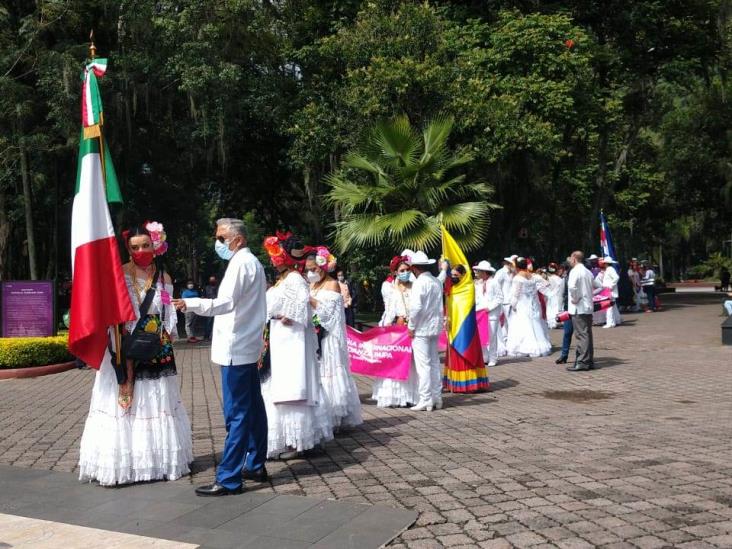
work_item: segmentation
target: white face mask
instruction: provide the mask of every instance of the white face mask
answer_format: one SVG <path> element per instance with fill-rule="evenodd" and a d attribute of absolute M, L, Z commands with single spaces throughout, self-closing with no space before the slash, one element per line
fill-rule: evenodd
<path fill-rule="evenodd" d="M 308 271 L 307 274 L 307 279 L 309 283 L 313 284 L 318 282 L 321 280 L 321 276 L 318 272 Z"/>

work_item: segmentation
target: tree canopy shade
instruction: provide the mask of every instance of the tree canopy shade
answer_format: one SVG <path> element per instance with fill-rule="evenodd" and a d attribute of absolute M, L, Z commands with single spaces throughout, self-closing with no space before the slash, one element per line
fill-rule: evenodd
<path fill-rule="evenodd" d="M 215 218 L 240 214 L 265 234 L 288 227 L 312 242 L 345 246 L 344 262 L 357 261 L 365 271 L 401 250 L 400 242 L 432 242 L 436 217 L 474 220 L 452 228 L 476 257 L 498 258 L 509 252 L 535 255 L 539 261 L 564 257 L 570 248 L 596 251 L 598 211 L 605 209 L 620 255 L 659 259 L 662 245 L 667 277 L 679 276 L 717 251 L 729 256 L 732 225 L 732 81 L 731 4 L 729 0 L 652 0 L 589 2 L 585 0 L 400 1 L 384 0 L 50 0 L 41 2 L 7 0 L 0 5 L 0 278 L 63 277 L 69 270 L 68 229 L 79 127 L 79 73 L 86 55 L 89 30 L 94 28 L 99 55 L 109 58 L 109 72 L 100 86 L 105 108 L 106 136 L 125 199 L 124 209 L 114 212 L 118 226 L 155 218 L 165 223 L 171 243 L 170 270 L 198 280 L 217 270 L 209 235 Z M 420 131 L 432 120 L 453 121 L 442 162 L 472 158 L 441 173 L 436 165 L 419 167 L 419 190 L 408 186 L 426 142 Z M 384 153 L 374 153 L 373 135 L 404 115 L 412 130 L 381 137 Z M 373 225 L 386 234 L 379 242 L 369 231 Z"/>
<path fill-rule="evenodd" d="M 468 181 L 464 170 L 475 157 L 465 145 L 453 151 L 447 146 L 454 119 L 447 117 L 434 119 L 426 123 L 421 134 L 413 127 L 405 115 L 390 120 L 377 123 L 360 146 L 347 153 L 339 169 L 327 176 L 327 201 L 337 215 L 335 223 L 335 243 L 341 254 L 353 248 L 386 247 L 390 249 L 433 249 L 440 243 L 440 224 L 444 225 L 454 233 L 459 243 L 467 250 L 479 248 L 487 232 L 490 210 L 497 205 L 486 202 L 492 193 L 491 187 L 483 181 Z"/>

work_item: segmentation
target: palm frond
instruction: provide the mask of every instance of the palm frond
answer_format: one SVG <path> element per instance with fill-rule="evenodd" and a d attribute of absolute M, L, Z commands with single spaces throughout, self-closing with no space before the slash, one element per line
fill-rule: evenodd
<path fill-rule="evenodd" d="M 414 163 L 420 144 L 419 140 L 410 123 L 406 116 L 401 116 L 391 121 L 384 121 L 377 124 L 372 135 L 372 139 L 381 151 L 381 155 L 389 162 L 393 162 L 398 166 L 404 166 Z"/>
<path fill-rule="evenodd" d="M 448 138 L 453 126 L 453 117 L 437 117 L 426 124 L 423 134 L 424 149 L 420 160 L 420 164 L 426 164 L 432 161 L 440 152 L 446 148 Z"/>

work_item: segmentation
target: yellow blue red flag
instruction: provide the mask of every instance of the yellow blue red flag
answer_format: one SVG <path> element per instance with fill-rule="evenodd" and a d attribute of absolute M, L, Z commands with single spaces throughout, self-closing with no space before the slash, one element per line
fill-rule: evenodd
<path fill-rule="evenodd" d="M 473 392 L 489 389 L 488 375 L 483 360 L 475 309 L 475 289 L 471 268 L 464 254 L 450 233 L 441 226 L 443 258 L 447 260 L 453 268 L 462 264 L 466 272 L 459 282 L 448 286 L 446 306 L 448 345 L 447 358 L 443 380 L 444 387 L 453 392 Z"/>

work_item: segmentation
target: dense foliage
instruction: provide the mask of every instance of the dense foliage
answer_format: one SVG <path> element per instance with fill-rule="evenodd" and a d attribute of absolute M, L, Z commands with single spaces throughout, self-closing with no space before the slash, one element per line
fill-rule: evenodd
<path fill-rule="evenodd" d="M 175 274 L 199 279 L 215 269 L 210 238 L 212 221 L 222 215 L 244 215 L 257 238 L 280 227 L 291 227 L 313 242 L 334 242 L 334 223 L 345 221 L 337 201 L 328 201 L 329 183 L 339 176 L 348 151 L 358 151 L 376 124 L 405 116 L 416 129 L 437 118 L 454 120 L 448 147 L 472 157 L 462 173 L 465 185 L 481 181 L 494 190 L 489 200 L 499 206 L 474 226 L 487 222 L 484 239 L 475 242 L 473 254 L 496 259 L 510 252 L 536 255 L 539 260 L 562 258 L 572 248 L 597 249 L 598 211 L 607 213 L 620 254 L 663 260 L 666 278 L 677 277 L 715 252 L 730 255 L 732 224 L 732 161 L 729 0 L 607 0 L 602 2 L 543 0 L 448 1 L 266 0 L 4 0 L 0 5 L 0 278 L 62 278 L 68 275 L 69 223 L 79 127 L 79 73 L 87 51 L 88 30 L 94 28 L 99 55 L 110 58 L 109 72 L 102 82 L 107 135 L 126 202 L 114 215 L 119 225 L 154 217 L 165 223 L 174 247 L 168 262 Z M 345 249 L 346 257 L 366 272 L 396 252 L 386 244 L 355 249 L 353 240 Z"/>

